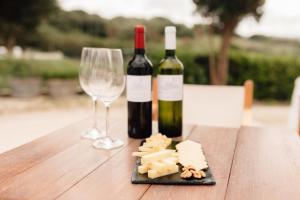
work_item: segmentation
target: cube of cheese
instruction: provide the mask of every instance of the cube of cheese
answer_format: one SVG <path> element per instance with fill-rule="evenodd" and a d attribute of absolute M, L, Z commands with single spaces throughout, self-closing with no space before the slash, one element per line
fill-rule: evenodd
<path fill-rule="evenodd" d="M 157 172 L 161 172 L 166 171 L 168 166 L 167 165 L 167 164 L 157 161 L 155 161 L 151 163 L 151 168 L 152 170 L 156 170 Z"/>
<path fill-rule="evenodd" d="M 157 171 L 152 169 L 148 171 L 148 177 L 152 179 L 168 175 L 176 173 L 179 171 L 179 167 L 177 165 L 173 165 L 173 167 L 167 169 L 167 170 L 160 172 Z"/>
<path fill-rule="evenodd" d="M 171 157 L 172 155 L 175 151 L 176 150 L 165 149 L 167 150 L 162 150 L 158 152 L 153 153 L 142 156 L 141 160 L 141 164 L 144 164 L 148 162 L 156 161 L 166 158 Z"/>
<path fill-rule="evenodd" d="M 171 162 L 175 164 L 179 163 L 178 162 L 178 158 L 176 157 L 170 157 L 162 160 L 163 162 L 167 162 L 167 163 Z"/>
<path fill-rule="evenodd" d="M 140 174 L 144 174 L 148 172 L 149 168 L 147 166 L 141 165 L 139 166 L 138 167 L 138 173 Z"/>

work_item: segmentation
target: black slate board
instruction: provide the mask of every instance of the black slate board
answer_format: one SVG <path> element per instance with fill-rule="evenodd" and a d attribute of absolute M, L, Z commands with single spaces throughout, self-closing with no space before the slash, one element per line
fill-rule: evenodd
<path fill-rule="evenodd" d="M 173 174 L 161 177 L 154 179 L 149 179 L 147 175 L 148 174 L 139 174 L 138 171 L 138 167 L 140 164 L 140 158 L 137 158 L 136 164 L 133 170 L 131 181 L 134 184 L 150 184 L 171 185 L 214 185 L 217 183 L 216 182 L 211 171 L 209 167 L 205 170 L 203 171 L 207 174 L 205 178 L 198 179 L 194 178 L 188 179 L 182 179 L 180 176 L 182 167 L 180 165 L 180 169 L 178 173 Z M 171 149 L 175 149 L 175 145 L 179 143 L 178 141 L 172 141 L 172 143 L 169 148 Z"/>

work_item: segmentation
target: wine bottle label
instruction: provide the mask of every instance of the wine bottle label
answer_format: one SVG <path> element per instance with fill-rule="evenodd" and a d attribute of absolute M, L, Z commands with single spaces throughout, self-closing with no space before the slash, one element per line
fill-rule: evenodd
<path fill-rule="evenodd" d="M 140 76 L 134 75 L 127 75 L 127 100 L 131 102 L 148 102 L 152 100 L 151 83 L 151 75 Z"/>
<path fill-rule="evenodd" d="M 179 101 L 183 99 L 183 75 L 158 75 L 158 98 L 159 100 L 172 101 Z"/>

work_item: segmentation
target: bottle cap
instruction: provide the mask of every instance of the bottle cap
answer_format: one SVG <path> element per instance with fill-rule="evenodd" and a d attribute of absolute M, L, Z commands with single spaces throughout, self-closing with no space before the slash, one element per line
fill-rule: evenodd
<path fill-rule="evenodd" d="M 176 33 L 176 27 L 174 26 L 166 26 L 165 29 L 165 33 L 174 32 Z"/>
<path fill-rule="evenodd" d="M 145 27 L 142 25 L 136 25 L 135 28 L 135 48 L 138 49 L 144 49 L 145 47 L 145 37 L 144 35 L 145 31 Z"/>
<path fill-rule="evenodd" d="M 176 27 L 174 26 L 166 26 L 165 29 L 165 49 L 168 50 L 175 50 L 176 48 Z"/>
<path fill-rule="evenodd" d="M 144 33 L 145 31 L 145 29 L 143 25 L 136 25 L 135 28 L 135 32 L 138 33 Z"/>

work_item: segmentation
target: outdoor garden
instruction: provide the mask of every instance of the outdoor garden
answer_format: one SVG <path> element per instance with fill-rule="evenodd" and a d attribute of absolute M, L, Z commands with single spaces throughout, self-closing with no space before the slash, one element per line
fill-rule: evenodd
<path fill-rule="evenodd" d="M 209 69 L 210 61 L 210 55 L 216 51 L 221 42 L 221 34 L 216 27 L 214 31 L 207 25 L 197 25 L 193 27 L 188 27 L 182 24 L 175 24 L 166 18 L 156 17 L 148 20 L 136 18 L 117 17 L 110 20 L 96 15 L 91 15 L 82 11 L 64 11 L 58 8 L 36 27 L 35 31 L 17 34 L 13 39 L 14 43 L 20 45 L 24 50 L 28 49 L 36 51 L 61 51 L 64 55 L 63 59 L 46 60 L 42 59 L 15 59 L 10 56 L 2 56 L 0 60 L 0 95 L 5 96 L 27 96 L 41 94 L 52 94 L 58 96 L 61 92 L 54 94 L 62 85 L 69 88 L 67 94 L 81 93 L 77 84 L 80 53 L 83 46 L 103 47 L 108 46 L 123 49 L 126 63 L 133 54 L 133 28 L 135 24 L 143 24 L 147 27 L 146 46 L 147 55 L 153 63 L 155 70 L 163 54 L 163 29 L 165 25 L 177 25 L 178 45 L 177 55 L 185 65 L 184 82 L 190 84 L 211 84 Z M 255 83 L 255 100 L 261 100 L 288 101 L 291 96 L 295 78 L 300 74 L 300 42 L 292 39 L 280 39 L 256 35 L 250 38 L 243 38 L 235 34 L 231 42 L 229 57 L 229 75 L 227 85 L 242 85 L 246 79 L 252 79 Z M 18 80 L 30 79 L 27 85 Z M 22 84 L 26 92 L 19 91 Z M 5 44 L 5 36 L 1 43 Z"/>

